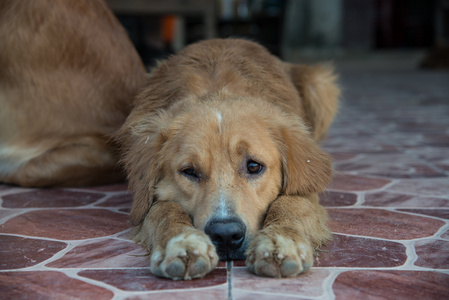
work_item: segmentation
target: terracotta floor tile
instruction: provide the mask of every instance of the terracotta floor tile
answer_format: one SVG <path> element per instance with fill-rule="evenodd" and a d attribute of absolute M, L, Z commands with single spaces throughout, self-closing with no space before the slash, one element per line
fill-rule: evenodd
<path fill-rule="evenodd" d="M 127 194 L 123 194 L 112 196 L 106 200 L 96 205 L 96 206 L 101 207 L 125 207 L 130 208 L 132 203 L 133 198 L 131 193 L 125 193 Z"/>
<path fill-rule="evenodd" d="M 385 192 L 377 192 L 375 193 L 367 193 L 365 196 L 365 202 L 362 204 L 366 206 L 387 207 L 449 207 L 449 199 L 440 198 L 425 196 L 405 194 Z"/>
<path fill-rule="evenodd" d="M 323 148 L 328 149 L 329 152 L 338 152 L 358 154 L 365 153 L 398 153 L 399 151 L 397 147 L 391 144 L 385 143 L 380 143 L 371 137 L 366 137 L 366 133 L 361 133 L 355 134 L 351 137 L 347 136 L 343 139 L 337 138 L 333 140 L 329 139 L 323 142 Z M 327 136 L 332 137 L 338 134 L 341 134 L 341 130 L 335 129 L 330 129 L 336 133 L 331 133 Z M 347 126 L 352 128 L 350 129 L 354 129 L 352 125 Z"/>
<path fill-rule="evenodd" d="M 336 152 L 333 152 L 329 153 L 334 161 L 343 161 L 348 160 L 354 158 L 358 156 L 358 154 L 352 153 Z"/>
<path fill-rule="evenodd" d="M 240 260 L 238 261 L 233 261 L 233 266 L 238 267 L 246 267 L 245 261 L 244 260 Z"/>
<path fill-rule="evenodd" d="M 215 269 L 204 278 L 185 281 L 182 280 L 178 281 L 155 277 L 150 271 L 148 267 L 144 269 L 122 269 L 100 270 L 87 270 L 79 272 L 78 275 L 106 283 L 122 290 L 129 291 L 146 291 L 163 290 L 186 289 L 216 286 L 224 284 L 227 282 L 227 276 L 226 269 Z"/>
<path fill-rule="evenodd" d="M 20 212 L 20 210 L 1 210 L 1 207 L 0 209 L 0 224 L 2 223 L 2 219 L 12 215 L 16 214 Z"/>
<path fill-rule="evenodd" d="M 330 221 L 329 226 L 333 232 L 340 233 L 363 236 L 389 239 L 396 240 L 405 240 L 433 236 L 445 223 L 444 221 L 424 217 L 411 215 L 379 209 L 333 209 L 328 209 Z"/>
<path fill-rule="evenodd" d="M 448 148 L 449 146 L 449 135 L 445 134 L 438 134 L 435 133 L 431 134 L 425 134 L 424 137 L 424 145 L 436 147 Z"/>
<path fill-rule="evenodd" d="M 253 292 L 275 294 L 280 294 L 287 296 L 319 297 L 323 294 L 322 283 L 330 274 L 328 270 L 315 269 L 313 268 L 302 274 L 296 277 L 279 279 L 259 277 L 251 273 L 245 268 L 235 268 L 232 272 L 233 287 L 234 291 L 239 290 L 243 290 L 247 292 Z"/>
<path fill-rule="evenodd" d="M 168 292 L 158 293 L 145 294 L 141 295 L 128 297 L 126 300 L 181 300 L 185 299 L 204 300 L 228 300 L 228 290 L 227 285 L 211 288 L 204 288 L 193 290 L 183 290 Z"/>
<path fill-rule="evenodd" d="M 448 240 L 449 240 L 449 230 L 448 230 L 442 234 L 441 237 L 442 238 Z"/>
<path fill-rule="evenodd" d="M 417 261 L 415 263 L 416 266 L 431 268 L 436 269 L 449 269 L 449 241 L 428 239 L 430 240 L 423 240 L 415 242 L 415 250 L 418 257 Z"/>
<path fill-rule="evenodd" d="M 120 232 L 128 228 L 127 219 L 127 215 L 123 214 L 114 213 L 107 210 L 97 209 L 67 209 L 65 210 L 45 210 L 33 211 L 20 215 L 9 220 L 0 226 L 0 233 L 22 234 L 37 237 L 43 237 L 64 240 L 77 240 L 105 236 Z"/>
<path fill-rule="evenodd" d="M 38 264 L 50 258 L 57 253 L 67 247 L 67 244 L 60 242 L 50 241 L 46 240 L 32 239 L 21 237 L 5 235 L 0 235 L 0 270 L 12 269 L 16 269 L 28 267 Z"/>
<path fill-rule="evenodd" d="M 449 178 L 436 178 L 438 179 L 416 180 L 403 180 L 395 184 L 388 188 L 388 190 L 399 192 L 403 192 L 411 194 L 421 195 L 438 196 L 449 196 Z"/>
<path fill-rule="evenodd" d="M 393 242 L 374 239 L 347 236 L 334 234 L 332 240 L 317 253 L 314 266 L 319 267 L 324 267 L 371 268 L 382 268 L 397 267 L 403 265 L 407 259 L 406 248 L 401 244 Z"/>
<path fill-rule="evenodd" d="M 60 268 L 86 268 L 90 269 L 95 268 L 118 268 L 149 267 L 149 260 L 146 252 L 138 245 L 132 242 L 110 239 L 104 239 L 106 240 L 94 241 L 88 241 L 81 244 L 65 254 L 63 257 L 46 265 L 47 267 Z"/>
<path fill-rule="evenodd" d="M 299 300 L 312 299 L 310 298 L 304 298 L 299 296 L 287 295 L 283 295 L 281 291 L 278 292 L 280 293 L 271 294 L 267 294 L 242 290 L 235 290 L 232 295 L 232 299 L 235 300 L 274 300 L 272 299 L 281 300 Z"/>
<path fill-rule="evenodd" d="M 1 297 L 4 299 L 93 299 L 100 300 L 113 298 L 113 293 L 110 291 L 101 287 L 89 284 L 79 280 L 71 278 L 60 272 L 48 271 L 35 271 L 31 272 L 10 272 L 4 273 L 0 272 L 0 285 Z"/>
<path fill-rule="evenodd" d="M 342 273 L 336 279 L 333 288 L 337 300 L 368 299 L 392 299 L 399 300 L 422 299 L 430 300 L 433 299 L 446 299 L 449 294 L 449 275 L 441 273 L 433 272 L 403 271 L 373 271 L 365 270 L 363 271 L 351 271 Z"/>
<path fill-rule="evenodd" d="M 340 171 L 356 171 L 358 174 L 380 176 L 391 178 L 423 178 L 446 177 L 445 174 L 422 163 L 415 158 L 403 154 L 402 152 L 397 154 L 375 154 L 365 155 L 357 160 L 348 162 L 337 163 L 336 168 L 337 172 Z"/>
<path fill-rule="evenodd" d="M 328 188 L 336 190 L 347 191 L 364 191 L 378 189 L 383 187 L 392 181 L 384 179 L 377 178 L 373 178 L 358 176 L 344 174 L 340 174 L 336 173 L 334 177 Z"/>
<path fill-rule="evenodd" d="M 6 190 L 12 188 L 10 186 L 3 184 L 0 183 L 0 192 L 2 190 Z"/>
<path fill-rule="evenodd" d="M 330 191 L 326 191 L 326 192 L 319 195 L 320 203 L 321 205 L 326 206 L 334 207 L 343 206 L 349 206 L 354 205 L 357 201 L 357 195 L 353 193 L 338 192 Z"/>
<path fill-rule="evenodd" d="M 406 153 L 409 154 L 413 155 L 419 158 L 420 159 L 433 164 L 437 166 L 444 165 L 449 165 L 449 157 L 447 154 L 447 150 L 446 148 L 428 147 L 418 147 L 416 148 L 412 148 L 407 150 Z"/>
<path fill-rule="evenodd" d="M 401 209 L 398 211 L 402 211 L 415 213 L 423 215 L 432 216 L 440 218 L 449 220 L 449 206 L 445 208 L 447 209 Z M 449 205 L 449 200 L 447 200 L 447 201 Z"/>
<path fill-rule="evenodd" d="M 32 208 L 41 207 L 45 208 L 58 207 L 73 207 L 84 206 L 93 203 L 102 198 L 105 194 L 69 191 L 60 189 L 44 189 L 42 190 L 37 190 L 29 192 L 7 195 L 2 197 L 3 201 L 2 206 L 6 208 Z"/>
<path fill-rule="evenodd" d="M 89 187 L 88 189 L 96 191 L 107 192 L 112 192 L 127 191 L 128 189 L 128 184 L 126 183 L 119 183 L 115 184 L 101 186 Z"/>

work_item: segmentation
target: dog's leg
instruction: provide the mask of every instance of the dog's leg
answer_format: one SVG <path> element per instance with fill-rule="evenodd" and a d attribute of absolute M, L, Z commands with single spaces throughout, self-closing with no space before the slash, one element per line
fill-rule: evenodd
<path fill-rule="evenodd" d="M 281 196 L 271 205 L 264 223 L 263 229 L 257 233 L 250 246 L 247 252 L 247 259 L 246 263 L 250 271 L 258 275 L 272 277 L 290 277 L 295 276 L 305 271 L 313 265 L 313 259 L 314 249 L 320 246 L 330 238 L 330 232 L 326 225 L 327 215 L 325 209 L 319 204 L 317 195 L 312 195 L 307 198 L 296 196 Z"/>
<path fill-rule="evenodd" d="M 167 201 L 161 201 L 155 203 L 150 209 L 143 223 L 137 228 L 138 232 L 135 236 L 135 240 L 143 245 L 151 254 L 151 272 L 157 276 L 169 278 L 176 280 L 184 279 L 185 280 L 203 277 L 215 268 L 218 262 L 218 256 L 212 243 L 207 235 L 203 232 L 194 228 L 190 217 L 179 204 Z"/>

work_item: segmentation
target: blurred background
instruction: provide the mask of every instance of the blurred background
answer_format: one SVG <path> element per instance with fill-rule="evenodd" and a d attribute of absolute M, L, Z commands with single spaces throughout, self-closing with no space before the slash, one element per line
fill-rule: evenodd
<path fill-rule="evenodd" d="M 150 67 L 158 60 L 178 51 L 188 44 L 207 38 L 241 37 L 257 41 L 265 46 L 274 54 L 285 60 L 293 62 L 323 60 L 346 61 L 361 60 L 372 60 L 374 65 L 378 57 L 386 58 L 393 62 L 398 63 L 403 60 L 418 67 L 443 69 L 449 67 L 449 0 L 107 0 L 108 4 L 128 31 L 130 36 L 145 64 Z"/>

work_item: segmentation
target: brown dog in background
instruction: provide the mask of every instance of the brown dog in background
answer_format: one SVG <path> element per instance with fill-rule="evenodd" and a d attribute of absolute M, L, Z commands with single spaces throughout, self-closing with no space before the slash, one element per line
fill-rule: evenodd
<path fill-rule="evenodd" d="M 325 134 L 337 111 L 339 91 L 331 68 L 322 65 L 312 66 L 287 64 L 271 55 L 257 43 L 241 40 L 217 40 L 202 42 L 189 46 L 178 54 L 163 62 L 150 74 L 149 83 L 136 99 L 134 108 L 116 137 L 124 149 L 124 161 L 134 199 L 130 217 L 135 229 L 135 240 L 141 243 L 151 255 L 151 270 L 155 275 L 176 279 L 200 278 L 215 268 L 219 258 L 223 260 L 245 259 L 250 270 L 259 275 L 274 277 L 291 277 L 307 270 L 313 263 L 313 251 L 330 237 L 325 209 L 318 203 L 317 193 L 322 192 L 331 177 L 331 159 L 316 144 Z"/>
<path fill-rule="evenodd" d="M 0 5 L 0 181 L 25 186 L 71 186 L 90 185 L 117 181 L 123 179 L 122 173 L 116 165 L 118 159 L 116 151 L 108 144 L 111 134 L 121 126 L 131 109 L 132 99 L 146 81 L 145 70 L 125 31 L 103 1 L 95 0 L 35 0 L 29 1 L 1 0 Z"/>

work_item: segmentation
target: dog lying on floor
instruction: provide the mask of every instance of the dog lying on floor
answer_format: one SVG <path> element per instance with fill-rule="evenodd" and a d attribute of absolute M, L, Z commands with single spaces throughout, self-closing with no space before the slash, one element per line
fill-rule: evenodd
<path fill-rule="evenodd" d="M 27 1 L 1 0 L 0 5 L 0 181 L 25 186 L 41 187 L 46 186 L 78 186 L 100 184 L 123 180 L 123 172 L 117 167 L 118 153 L 109 143 L 111 135 L 121 126 L 131 110 L 132 99 L 146 82 L 146 70 L 122 26 L 102 0 L 33 0 Z"/>
<path fill-rule="evenodd" d="M 337 110 L 339 91 L 331 68 L 322 65 L 312 66 L 287 64 L 277 59 L 256 43 L 233 39 L 221 40 L 217 39 L 202 42 L 189 46 L 178 54 L 161 63 L 151 72 L 148 85 L 135 99 L 134 108 L 116 137 L 123 147 L 123 161 L 134 197 L 130 218 L 135 228 L 135 240 L 143 245 L 151 255 L 151 270 L 155 275 L 175 279 L 201 278 L 216 267 L 218 260 L 245 260 L 250 270 L 259 275 L 273 277 L 286 277 L 295 276 L 312 266 L 314 250 L 330 238 L 325 209 L 319 205 L 317 193 L 322 192 L 331 177 L 331 159 L 316 144 L 325 134 Z"/>
<path fill-rule="evenodd" d="M 337 110 L 339 90 L 330 67 L 287 64 L 270 55 L 263 47 L 245 40 L 211 40 L 192 45 L 159 65 L 146 80 L 144 69 L 123 29 L 103 2 L 98 0 L 19 1 L 3 0 L 0 4 L 0 174 L 0 181 L 25 186 L 75 186 L 120 181 L 115 144 L 107 140 L 123 124 L 114 137 L 123 149 L 123 161 L 134 197 L 130 216 L 136 238 L 151 254 L 151 270 L 155 275 L 176 279 L 188 279 L 202 277 L 213 269 L 219 260 L 245 259 L 250 270 L 259 275 L 274 277 L 294 276 L 308 269 L 313 264 L 313 251 L 330 237 L 324 208 L 319 205 L 317 193 L 323 191 L 331 176 L 331 160 L 316 144 L 325 134 Z M 131 106 L 130 99 L 146 84 Z"/>

